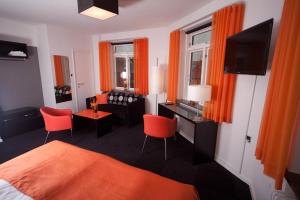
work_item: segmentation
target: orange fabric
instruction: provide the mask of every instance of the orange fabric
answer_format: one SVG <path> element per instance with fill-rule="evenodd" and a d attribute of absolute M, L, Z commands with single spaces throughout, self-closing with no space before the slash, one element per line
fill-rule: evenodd
<path fill-rule="evenodd" d="M 167 95 L 167 100 L 172 102 L 175 103 L 177 98 L 178 82 L 179 63 L 180 53 L 180 32 L 181 31 L 177 30 L 170 33 L 169 59 L 168 72 L 168 76 Z"/>
<path fill-rule="evenodd" d="M 100 94 L 96 95 L 96 104 L 107 104 L 107 101 L 108 93 L 103 93 L 105 94 Z"/>
<path fill-rule="evenodd" d="M 264 166 L 264 173 L 274 178 L 276 183 L 276 189 L 281 189 L 284 175 L 288 162 L 290 145 L 291 145 L 294 132 L 293 128 L 296 118 L 297 110 L 300 99 L 300 94 L 299 90 L 300 86 L 300 28 L 299 24 L 300 14 L 300 0 L 286 0 L 285 2 L 283 11 L 273 60 L 268 88 L 258 142 L 257 141 L 256 154 L 256 158 L 261 160 Z"/>
<path fill-rule="evenodd" d="M 177 118 L 171 119 L 165 117 L 147 114 L 146 114 L 143 116 L 144 120 L 144 133 L 153 137 L 162 138 L 166 138 L 174 136 L 175 134 L 176 129 L 177 125 Z"/>
<path fill-rule="evenodd" d="M 0 165 L 0 178 L 6 180 L 20 191 L 37 200 L 46 199 L 58 200 L 59 199 L 78 199 L 101 200 L 154 200 L 152 199 L 161 200 L 169 199 L 176 200 L 197 200 L 199 198 L 194 186 L 178 182 L 155 174 L 148 171 L 133 167 L 104 155 L 79 148 L 72 145 L 57 141 L 54 141 L 33 150 Z"/>
<path fill-rule="evenodd" d="M 99 64 L 100 70 L 99 68 L 100 74 L 100 90 L 105 91 L 109 91 L 112 89 L 111 72 L 111 53 L 110 46 L 111 48 L 111 43 L 107 42 L 100 42 L 99 45 Z"/>
<path fill-rule="evenodd" d="M 93 112 L 95 111 L 91 109 L 87 109 L 80 111 L 76 113 L 73 114 L 75 115 L 88 118 L 98 120 L 96 119 L 100 119 L 103 118 L 112 114 L 112 113 L 100 111 L 97 111 L 97 113 Z"/>
<path fill-rule="evenodd" d="M 134 89 L 136 94 L 141 94 L 145 96 L 149 94 L 148 87 L 148 38 L 144 38 L 142 39 L 138 39 L 134 40 Z"/>
<path fill-rule="evenodd" d="M 244 15 L 244 4 L 238 3 L 224 8 L 220 10 L 213 14 L 212 25 L 212 30 L 211 51 L 209 59 L 208 70 L 207 84 L 212 86 L 212 97 L 211 101 L 206 103 L 204 111 L 204 116 L 217 122 L 232 122 L 232 110 L 236 79 L 236 75 L 232 74 L 224 74 L 224 62 L 226 43 L 226 38 L 242 30 L 243 19 Z"/>
<path fill-rule="evenodd" d="M 56 109 L 48 107 L 42 107 L 40 110 L 41 113 L 44 119 L 46 132 L 47 131 L 51 132 L 54 131 L 58 131 L 72 129 L 72 110 L 70 109 Z"/>
<path fill-rule="evenodd" d="M 56 86 L 64 86 L 64 81 L 62 67 L 61 56 L 56 55 L 52 56 L 54 57 L 54 64 L 55 70 L 56 82 Z"/>

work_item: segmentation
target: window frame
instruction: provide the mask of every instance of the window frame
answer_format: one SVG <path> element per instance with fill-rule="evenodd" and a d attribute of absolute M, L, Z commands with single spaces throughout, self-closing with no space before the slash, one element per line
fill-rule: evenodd
<path fill-rule="evenodd" d="M 193 45 L 192 42 L 193 36 L 200 34 L 205 32 L 212 31 L 212 26 L 211 26 L 204 28 L 194 32 L 187 34 L 186 35 L 188 39 L 188 48 L 190 48 L 194 46 L 198 46 L 200 44 Z M 200 43 L 203 44 L 205 43 Z"/>
<path fill-rule="evenodd" d="M 123 87 L 118 87 L 117 84 L 117 75 L 116 77 L 117 65 L 116 58 L 118 57 L 125 58 L 126 62 L 126 66 L 127 80 L 127 89 L 133 92 L 134 88 L 130 88 L 130 77 L 131 79 L 130 70 L 130 58 L 133 58 L 134 60 L 134 52 L 116 52 L 116 47 L 118 46 L 127 45 L 129 44 L 116 44 L 118 45 L 113 45 L 113 61 L 114 65 L 113 74 L 114 85 L 114 89 L 121 90 L 125 90 L 125 88 Z"/>
<path fill-rule="evenodd" d="M 196 45 L 198 46 L 197 48 L 193 48 L 187 51 L 187 58 L 188 62 L 187 67 L 187 79 L 188 79 L 186 84 L 189 85 L 199 85 L 197 84 L 190 84 L 191 78 L 191 69 L 192 55 L 193 53 L 202 51 L 202 61 L 201 74 L 201 78 L 200 85 L 205 85 L 207 80 L 208 62 L 208 57 L 210 45 L 206 44 L 208 45 Z"/>
<path fill-rule="evenodd" d="M 116 58 L 125 58 L 126 62 L 126 66 L 127 80 L 127 89 L 130 90 L 134 90 L 134 88 L 130 88 L 130 77 L 131 79 L 130 70 L 130 58 L 134 58 L 133 53 L 114 53 L 113 57 L 114 61 L 114 81 L 115 89 L 120 90 L 125 90 L 125 88 L 123 87 L 118 87 L 117 84 L 117 76 L 116 78 L 117 65 Z"/>
<path fill-rule="evenodd" d="M 183 98 L 187 100 L 187 94 L 188 86 L 193 84 L 190 84 L 191 70 L 192 53 L 199 51 L 203 51 L 202 58 L 201 78 L 200 85 L 204 85 L 207 83 L 208 63 L 208 58 L 210 50 L 211 44 L 211 38 L 209 42 L 210 43 L 203 43 L 192 45 L 193 36 L 209 31 L 212 31 L 212 26 L 210 26 L 199 30 L 185 35 L 186 39 L 185 38 L 186 43 L 185 48 L 185 59 L 184 76 L 183 85 L 184 83 L 183 89 L 184 87 Z M 201 102 L 200 105 L 202 105 Z"/>

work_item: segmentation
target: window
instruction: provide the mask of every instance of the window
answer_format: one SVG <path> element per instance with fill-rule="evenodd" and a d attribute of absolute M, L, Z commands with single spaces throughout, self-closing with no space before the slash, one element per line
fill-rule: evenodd
<path fill-rule="evenodd" d="M 184 87 L 183 98 L 187 98 L 187 90 L 189 85 L 205 85 L 207 77 L 208 57 L 210 45 L 211 35 L 211 26 L 209 25 L 202 29 L 186 33 L 186 61 L 184 73 L 185 73 L 184 83 Z"/>
<path fill-rule="evenodd" d="M 133 50 L 133 44 L 118 44 L 113 46 L 114 53 L 113 56 L 115 68 L 114 69 L 114 76 L 115 88 L 120 89 L 133 89 L 134 87 L 134 71 Z"/>
<path fill-rule="evenodd" d="M 200 85 L 198 84 L 205 85 L 206 83 L 206 79 L 208 60 L 208 55 L 210 44 L 211 31 L 211 27 L 206 28 L 193 33 L 187 34 L 188 42 L 187 56 L 188 64 L 187 62 L 188 68 L 188 85 Z"/>

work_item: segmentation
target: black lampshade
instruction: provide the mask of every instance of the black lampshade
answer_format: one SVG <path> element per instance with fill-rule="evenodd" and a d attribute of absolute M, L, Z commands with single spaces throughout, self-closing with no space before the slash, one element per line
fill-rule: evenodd
<path fill-rule="evenodd" d="M 118 15 L 118 0 L 77 0 L 78 4 L 78 12 L 81 14 L 99 19 L 103 20 L 114 16 L 117 15 Z"/>

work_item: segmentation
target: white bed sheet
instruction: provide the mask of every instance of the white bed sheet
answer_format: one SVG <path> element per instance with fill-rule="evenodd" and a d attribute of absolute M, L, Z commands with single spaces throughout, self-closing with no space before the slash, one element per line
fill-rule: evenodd
<path fill-rule="evenodd" d="M 13 186 L 8 182 L 2 179 L 0 179 L 0 199 L 3 200 L 33 200 L 32 198 L 26 195 L 19 191 Z"/>

